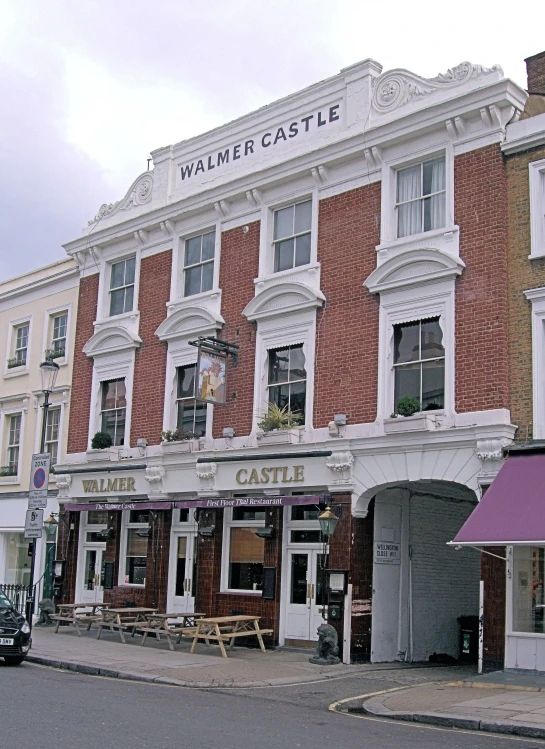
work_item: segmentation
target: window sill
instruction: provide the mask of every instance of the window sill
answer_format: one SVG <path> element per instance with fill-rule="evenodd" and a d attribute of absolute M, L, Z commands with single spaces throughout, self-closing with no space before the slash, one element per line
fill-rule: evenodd
<path fill-rule="evenodd" d="M 118 587 L 128 588 L 141 589 L 145 589 L 145 584 L 133 584 L 121 582 L 118 582 Z"/>
<path fill-rule="evenodd" d="M 6 369 L 4 375 L 4 379 L 8 379 L 29 374 L 29 370 L 27 365 L 23 365 L 19 367 L 15 367 L 8 369 Z"/>
<path fill-rule="evenodd" d="M 458 246 L 459 228 L 457 225 L 450 226 L 404 237 L 385 240 L 375 247 L 377 253 L 385 250 L 401 248 L 407 246 L 427 244 L 432 240 L 436 241 L 441 238 L 444 243 L 448 244 L 456 240 L 456 247 Z"/>
<path fill-rule="evenodd" d="M 18 485 L 21 483 L 19 478 L 16 476 L 0 476 L 0 485 L 4 486 L 7 485 Z"/>
<path fill-rule="evenodd" d="M 243 590 L 230 589 L 224 590 L 219 591 L 218 595 L 225 595 L 248 596 L 253 598 L 258 597 L 262 598 L 262 591 L 253 591 Z"/>
<path fill-rule="evenodd" d="M 514 631 L 508 632 L 506 634 L 507 637 L 528 638 L 541 638 L 545 639 L 545 633 L 537 633 L 521 632 Z"/>
<path fill-rule="evenodd" d="M 411 416 L 398 416 L 395 418 L 388 418 L 384 419 L 384 430 L 386 434 L 393 434 L 417 431 L 433 431 L 436 427 L 436 412 L 424 412 L 415 414 Z"/>

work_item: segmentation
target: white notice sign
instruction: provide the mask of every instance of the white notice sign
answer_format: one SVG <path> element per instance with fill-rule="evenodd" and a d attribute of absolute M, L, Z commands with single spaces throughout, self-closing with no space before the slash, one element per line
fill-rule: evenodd
<path fill-rule="evenodd" d="M 38 509 L 36 510 L 27 510 L 25 523 L 24 538 L 27 539 L 42 538 L 43 518 L 43 509 Z"/>
<path fill-rule="evenodd" d="M 40 454 L 34 454 L 32 457 L 28 507 L 31 509 L 41 509 L 46 507 L 47 503 L 47 495 L 49 479 L 50 457 L 50 453 L 44 453 Z"/>
<path fill-rule="evenodd" d="M 393 564 L 400 564 L 401 560 L 400 543 L 386 542 L 374 542 L 374 563 Z"/>

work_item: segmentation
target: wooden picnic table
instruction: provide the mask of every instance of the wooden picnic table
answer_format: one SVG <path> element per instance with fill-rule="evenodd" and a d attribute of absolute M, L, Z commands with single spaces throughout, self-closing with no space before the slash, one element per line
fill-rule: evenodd
<path fill-rule="evenodd" d="M 197 620 L 206 615 L 199 613 L 161 613 L 155 612 L 146 615 L 146 621 L 142 624 L 136 624 L 133 631 L 142 634 L 142 639 L 140 644 L 143 646 L 149 634 L 155 634 L 158 641 L 163 634 L 168 642 L 170 650 L 174 650 L 171 637 L 176 636 L 179 644 L 182 634 L 185 634 L 188 629 L 192 632 Z"/>
<path fill-rule="evenodd" d="M 232 649 L 236 638 L 241 637 L 257 636 L 262 652 L 266 652 L 262 637 L 263 634 L 272 634 L 273 629 L 259 629 L 259 617 L 248 615 L 236 615 L 238 616 L 204 617 L 197 620 L 193 633 L 193 641 L 190 653 L 193 654 L 199 639 L 216 641 L 219 645 L 223 657 L 227 658 L 224 642 L 229 641 L 229 648 Z"/>
<path fill-rule="evenodd" d="M 145 622 L 147 615 L 155 613 L 157 608 L 136 607 L 115 608 L 104 609 L 102 616 L 98 624 L 97 639 L 100 639 L 103 628 L 107 628 L 111 631 L 119 630 L 121 642 L 125 643 L 124 630 L 129 629 L 134 629 L 139 622 Z"/>
<path fill-rule="evenodd" d="M 102 617 L 97 611 L 106 609 L 109 605 L 102 602 L 95 602 L 93 603 L 84 602 L 80 603 L 58 604 L 58 613 L 51 615 L 51 619 L 57 622 L 55 632 L 58 633 L 60 624 L 64 622 L 75 626 L 78 636 L 81 636 L 79 624 L 87 624 L 87 631 L 89 631 L 92 624 L 96 621 L 100 621 Z"/>

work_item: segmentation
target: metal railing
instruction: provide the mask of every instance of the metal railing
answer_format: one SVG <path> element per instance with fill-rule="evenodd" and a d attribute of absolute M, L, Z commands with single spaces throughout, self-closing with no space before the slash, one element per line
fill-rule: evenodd
<path fill-rule="evenodd" d="M 27 585 L 0 583 L 0 590 L 10 599 L 17 611 L 22 614 L 26 614 L 26 604 L 31 592 L 31 587 Z M 35 585 L 33 589 L 37 589 Z"/>

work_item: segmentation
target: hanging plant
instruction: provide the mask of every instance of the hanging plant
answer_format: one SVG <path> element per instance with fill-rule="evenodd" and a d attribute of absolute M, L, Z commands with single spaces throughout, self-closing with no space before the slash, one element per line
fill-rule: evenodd
<path fill-rule="evenodd" d="M 262 417 L 257 426 L 265 432 L 277 430 L 286 430 L 303 424 L 303 414 L 298 411 L 292 411 L 285 405 L 282 409 L 275 403 L 269 403 L 266 412 L 263 413 Z"/>

